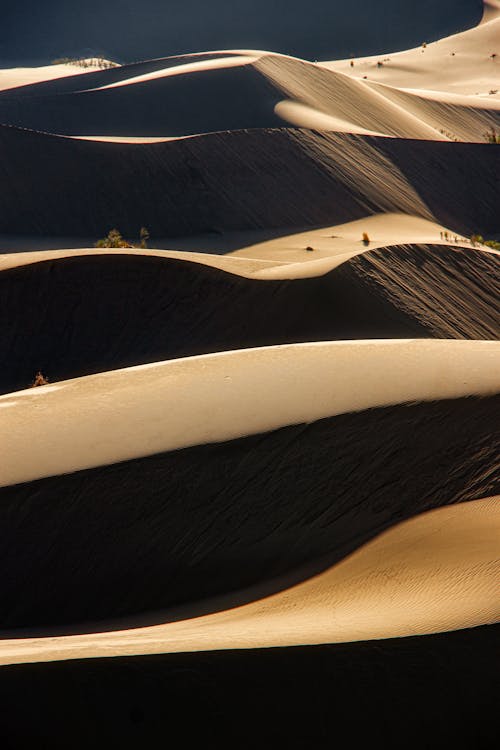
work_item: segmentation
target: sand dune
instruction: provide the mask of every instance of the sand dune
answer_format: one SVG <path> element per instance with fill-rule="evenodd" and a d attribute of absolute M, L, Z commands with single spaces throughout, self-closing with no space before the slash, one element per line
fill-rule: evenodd
<path fill-rule="evenodd" d="M 8 180 L 11 188 L 0 195 L 0 229 L 2 233 L 102 236 L 113 226 L 134 237 L 140 226 L 147 226 L 155 237 L 181 235 L 213 231 L 337 225 L 379 212 L 403 212 L 437 222 L 467 236 L 478 231 L 486 236 L 497 233 L 497 175 L 500 169 L 500 150 L 485 144 L 465 144 L 411 141 L 297 130 L 262 130 L 221 133 L 171 142 L 136 145 L 92 142 L 62 138 L 5 127 L 0 128 L 0 144 L 6 155 L 0 166 L 2 178 Z"/>
<path fill-rule="evenodd" d="M 12 68 L 0 69 L 0 92 L 27 86 L 31 86 L 46 82 L 68 78 L 73 79 L 78 76 L 89 74 L 88 68 L 84 68 L 73 64 L 52 64 L 45 66 L 18 68 Z M 97 68 L 101 67 L 97 60 L 92 60 L 92 67 Z M 106 64 L 110 64 L 110 61 L 100 60 Z M 70 85 L 75 85 L 73 80 Z"/>
<path fill-rule="evenodd" d="M 5 464 L 0 476 L 0 486 L 106 464 L 203 443 L 213 443 L 295 424 L 308 423 L 332 415 L 403 402 L 495 394 L 499 389 L 498 362 L 500 346 L 497 342 L 434 340 L 371 341 L 300 344 L 207 355 L 113 371 L 1 396 Z M 25 452 L 33 439 L 38 449 L 28 462 Z M 80 428 L 68 444 L 76 418 Z"/>
<path fill-rule="evenodd" d="M 127 746 L 156 745 L 160 733 L 179 738 L 179 742 L 202 745 L 209 739 L 245 748 L 258 747 L 264 741 L 279 746 L 323 747 L 333 734 L 357 746 L 379 745 L 389 748 L 400 748 L 402 737 L 407 747 L 425 747 L 431 735 L 433 745 L 463 750 L 494 745 L 497 676 L 496 663 L 492 656 L 497 646 L 499 627 L 487 626 L 442 634 L 321 646 L 238 650 L 92 659 L 5 666 L 0 670 L 0 691 L 3 735 L 15 745 L 87 748 L 95 742 Z M 30 721 L 25 720 L 28 706 Z"/>
<path fill-rule="evenodd" d="M 0 271 L 0 316 L 6 323 L 0 331 L 0 350 L 6 353 L 0 375 L 0 390 L 5 392 L 28 388 L 39 368 L 52 382 L 117 368 L 191 355 L 274 344 L 341 339 L 422 337 L 481 339 L 498 339 L 498 298 L 500 258 L 495 254 L 472 248 L 409 245 L 371 250 L 343 262 L 327 259 L 299 265 L 256 270 L 254 261 L 231 257 L 184 259 L 159 257 L 155 252 L 132 251 L 127 254 L 98 252 L 56 253 L 56 259 L 37 262 L 38 253 L 16 260 L 16 255 L 3 256 L 4 270 Z M 11 267 L 28 259 L 30 264 Z"/>
<path fill-rule="evenodd" d="M 431 511 L 394 526 L 327 571 L 290 589 L 244 606 L 202 617 L 155 626 L 80 635 L 6 639 L 0 641 L 0 664 L 139 654 L 245 648 L 259 648 L 328 643 L 419 635 L 492 623 L 500 620 L 500 606 L 495 595 L 500 565 L 497 542 L 500 531 L 500 496 Z"/>
<path fill-rule="evenodd" d="M 155 727 L 172 741 L 182 724 L 182 742 L 203 727 L 202 742 L 218 745 L 231 726 L 233 747 L 265 745 L 319 747 L 342 743 L 342 728 L 349 730 L 346 746 L 395 745 L 489 747 L 492 705 L 492 626 L 500 617 L 495 585 L 499 571 L 500 253 L 476 238 L 500 239 L 499 191 L 500 149 L 492 144 L 500 127 L 500 0 L 487 0 L 479 26 L 405 52 L 319 63 L 269 49 L 303 54 L 294 44 L 269 46 L 268 38 L 287 39 L 293 8 L 288 4 L 271 36 L 230 38 L 234 48 L 172 56 L 98 70 L 64 66 L 0 70 L 0 262 L 0 607 L 0 736 L 42 746 L 149 745 Z M 359 48 L 363 25 L 373 37 L 367 52 L 377 49 L 374 13 L 392 32 L 408 11 L 392 0 L 386 15 L 371 2 L 357 10 L 360 33 L 348 39 Z M 115 226 L 132 242 L 146 226 L 153 248 L 97 249 L 94 245 Z M 463 29 L 480 10 L 480 0 L 455 0 L 452 29 Z M 417 15 L 443 19 L 446 6 L 425 0 Z M 254 698 L 272 705 L 272 729 L 262 733 L 263 708 Z M 327 29 L 332 47 L 347 9 L 336 3 L 338 24 Z M 201 13 L 190 20 L 190 40 L 195 39 Z M 135 8 L 135 36 L 146 10 Z"/>
<path fill-rule="evenodd" d="M 376 248 L 399 244 L 447 245 L 471 248 L 470 239 L 452 232 L 449 228 L 425 219 L 405 214 L 388 212 L 366 216 L 362 219 L 344 224 L 302 229 L 248 230 L 177 237 L 154 238 L 151 242 L 155 246 L 145 253 L 167 257 L 178 257 L 202 262 L 245 275 L 243 259 L 249 261 L 247 273 L 252 274 L 260 268 L 301 263 L 312 270 L 318 260 L 332 259 L 331 269 L 347 258 Z M 75 254 L 102 254 L 103 250 L 94 248 L 95 238 L 75 237 L 0 235 L 0 270 L 44 260 L 50 260 Z M 483 245 L 477 245 L 482 251 L 498 254 L 495 250 Z M 370 239 L 368 247 L 363 244 L 362 237 L 365 231 Z M 134 254 L 137 250 L 120 249 L 117 253 Z M 233 263 L 232 258 L 240 258 L 240 264 Z M 309 246 L 313 249 L 313 255 L 306 251 Z"/>
<path fill-rule="evenodd" d="M 123 67 L 107 84 L 54 94 L 32 87 L 19 98 L 15 91 L 0 96 L 0 118 L 3 123 L 46 132 L 79 136 L 115 136 L 176 137 L 232 129 L 274 127 L 284 122 L 298 126 L 326 130 L 441 140 L 454 139 L 483 142 L 486 129 L 500 125 L 500 98 L 488 97 L 487 101 L 457 100 L 441 102 L 376 84 L 288 56 L 260 52 L 236 50 L 235 54 L 210 53 L 206 56 L 166 59 L 163 66 L 141 74 L 131 65 L 128 77 Z"/>
<path fill-rule="evenodd" d="M 483 23 L 476 27 L 418 48 L 402 52 L 355 59 L 352 67 L 349 60 L 320 63 L 325 67 L 363 80 L 365 75 L 370 84 L 377 83 L 408 90 L 436 92 L 434 96 L 444 92 L 467 96 L 462 101 L 468 101 L 470 106 L 497 106 L 500 101 L 499 81 L 500 77 L 499 43 L 500 37 L 500 10 L 494 2 L 486 2 Z"/>
<path fill-rule="evenodd" d="M 58 626 L 156 610 L 187 602 L 193 615 L 209 611 L 213 605 L 199 600 L 260 585 L 252 600 L 287 587 L 336 562 L 385 528 L 426 510 L 498 493 L 498 478 L 495 434 L 498 397 L 443 400 L 343 414 L 344 409 L 375 405 L 385 387 L 387 400 L 440 396 L 494 390 L 495 371 L 474 345 L 475 363 L 453 357 L 446 368 L 434 350 L 427 375 L 421 370 L 420 346 L 411 357 L 411 344 L 393 344 L 400 357 L 392 370 L 388 369 L 387 346 L 381 347 L 378 369 L 373 357 L 349 356 L 350 380 L 341 371 L 338 356 L 329 379 L 326 364 L 307 357 L 300 367 L 277 372 L 276 351 L 270 364 L 273 376 L 259 389 L 256 372 L 247 361 L 244 376 L 255 401 L 245 400 L 236 372 L 221 390 L 207 368 L 193 366 L 187 389 L 171 377 L 166 391 L 141 377 L 144 388 L 136 394 L 123 378 L 121 388 L 95 394 L 92 400 L 70 395 L 77 387 L 116 380 L 121 373 L 112 373 L 20 396 L 2 399 L 2 427 L 6 430 L 4 483 L 21 482 L 1 488 L 2 628 Z M 204 399 L 200 407 L 193 379 L 203 380 Z M 239 439 L 238 434 L 278 428 L 280 421 L 288 427 Z M 221 608 L 246 600 L 236 593 Z M 112 464 L 128 455 L 152 455 Z M 55 475 L 33 481 L 21 481 L 50 473 Z M 83 463 L 97 468 L 76 471 Z M 371 390 L 367 386 L 366 371 L 371 373 Z M 222 363 L 227 356 L 207 358 Z M 338 416 L 321 419 L 328 411 Z M 192 446 L 179 450 L 180 441 Z M 354 394 L 365 400 L 352 403 Z"/>

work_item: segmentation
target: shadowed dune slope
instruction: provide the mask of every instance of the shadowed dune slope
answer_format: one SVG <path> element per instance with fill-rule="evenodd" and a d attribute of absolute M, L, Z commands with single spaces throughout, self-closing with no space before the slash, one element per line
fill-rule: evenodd
<path fill-rule="evenodd" d="M 491 626 L 442 634 L 337 645 L 84 660 L 2 667 L 0 674 L 0 711 L 3 737 L 9 747 L 86 748 L 93 745 L 154 746 L 159 735 L 202 746 L 209 740 L 222 747 L 256 748 L 262 744 L 262 738 L 278 747 L 331 747 L 332 732 L 345 747 L 366 746 L 401 748 L 402 737 L 406 747 L 453 747 L 459 750 L 494 747 L 496 735 L 495 715 L 498 678 L 494 658 L 500 628 Z"/>
<path fill-rule="evenodd" d="M 385 338 L 441 338 L 494 339 L 499 337 L 498 298 L 500 286 L 500 257 L 480 250 L 441 246 L 407 245 L 373 250 L 355 257 L 325 275 L 304 279 L 271 281 L 245 278 L 193 262 L 149 256 L 83 255 L 36 263 L 0 272 L 0 348 L 1 356 L 0 391 L 5 393 L 27 387 L 40 368 L 52 382 L 111 369 L 191 355 L 274 344 L 342 339 Z"/>
<path fill-rule="evenodd" d="M 233 68 L 216 68 L 195 74 L 156 77 L 139 83 L 67 94 L 36 96 L 17 98 L 14 94 L 0 98 L 0 122 L 36 130 L 67 135 L 181 136 L 216 131 L 279 126 L 283 122 L 274 112 L 274 107 L 280 98 L 280 92 L 252 67 L 247 65 Z"/>
<path fill-rule="evenodd" d="M 176 56 L 132 63 L 102 70 L 94 70 L 80 71 L 76 67 L 74 75 L 51 79 L 0 90 L 0 102 L 8 99 L 73 93 L 108 85 L 125 80 L 135 76 L 150 74 L 176 65 L 198 61 L 213 59 L 222 56 L 227 56 L 225 52 L 209 52 L 190 55 Z"/>
<path fill-rule="evenodd" d="M 344 131 L 368 132 L 400 137 L 446 140 L 451 129 L 454 139 L 483 142 L 486 129 L 500 125 L 500 102 L 494 99 L 451 103 L 431 102 L 409 93 L 371 83 L 294 58 L 257 51 L 221 54 L 213 53 L 165 59 L 163 70 L 157 61 L 134 66 L 126 66 L 111 74 L 58 83 L 59 92 L 53 93 L 57 83 L 30 86 L 21 91 L 9 90 L 0 95 L 0 122 L 50 133 L 81 136 L 163 136 L 176 137 L 217 131 L 278 126 L 283 120 L 294 125 Z M 315 119 L 314 113 L 327 116 Z"/>
<path fill-rule="evenodd" d="M 114 225 L 126 234 L 135 236 L 140 226 L 147 226 L 153 236 L 170 236 L 229 230 L 331 225 L 351 221 L 373 213 L 392 211 L 408 213 L 436 221 L 462 234 L 499 232 L 500 150 L 492 145 L 413 141 L 287 129 L 226 132 L 162 143 L 146 144 L 125 144 L 90 142 L 59 137 L 0 126 L 0 148 L 4 156 L 0 164 L 0 177 L 10 188 L 0 193 L 0 233 L 102 236 Z"/>
<path fill-rule="evenodd" d="M 0 591 L 3 605 L 0 625 L 5 628 L 53 625 L 131 614 L 194 601 L 264 582 L 272 589 L 272 578 L 287 575 L 287 583 L 330 565 L 385 528 L 434 507 L 490 496 L 499 491 L 494 415 L 500 405 L 498 395 L 382 408 L 344 415 L 217 444 L 204 445 L 0 488 Z"/>

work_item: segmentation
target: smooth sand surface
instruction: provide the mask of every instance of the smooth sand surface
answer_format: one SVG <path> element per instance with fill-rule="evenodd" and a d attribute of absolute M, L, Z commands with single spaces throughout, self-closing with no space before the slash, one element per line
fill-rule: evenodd
<path fill-rule="evenodd" d="M 80 255 L 97 254 L 144 255 L 182 259 L 204 264 L 246 277 L 269 278 L 293 278 L 319 275 L 333 269 L 349 258 L 376 248 L 399 244 L 431 244 L 470 247 L 470 240 L 432 221 L 415 216 L 388 212 L 367 217 L 340 225 L 308 229 L 302 231 L 284 230 L 280 233 L 268 233 L 268 239 L 262 239 L 264 232 L 230 232 L 216 237 L 204 235 L 182 238 L 155 238 L 150 242 L 156 246 L 150 249 L 98 249 L 86 246 L 50 249 L 51 238 L 0 236 L 0 271 L 36 262 Z M 486 252 L 499 253 L 480 244 L 477 248 Z M 54 248 L 60 247 L 61 238 L 53 238 Z M 369 244 L 365 245 L 362 240 L 363 233 L 368 234 Z M 273 267 L 272 275 L 267 269 Z"/>
<path fill-rule="evenodd" d="M 198 618 L 156 626 L 83 635 L 6 639 L 0 642 L 0 664 L 68 659 L 170 652 L 305 645 L 419 635 L 489 624 L 500 619 L 500 602 L 497 595 L 499 574 L 498 543 L 500 532 L 500 500 L 498 496 L 431 511 L 415 517 L 388 530 L 327 571 L 290 589 L 244 606 Z"/>
<path fill-rule="evenodd" d="M 2 456 L 0 486 L 8 485 L 204 443 L 212 443 L 271 430 L 287 425 L 306 423 L 343 413 L 405 402 L 494 394 L 500 390 L 500 343 L 487 341 L 429 340 L 383 340 L 283 345 L 200 356 L 112 371 L 0 396 Z"/>
<path fill-rule="evenodd" d="M 367 81 L 420 92 L 442 92 L 466 96 L 459 101 L 470 106 L 490 106 L 497 107 L 500 103 L 500 7 L 494 2 L 486 2 L 484 20 L 479 26 L 412 50 L 355 59 L 352 67 L 349 60 L 320 63 L 324 67 Z"/>
<path fill-rule="evenodd" d="M 401 53 L 404 63 L 394 63 L 399 70 L 413 66 L 419 69 L 420 57 L 428 56 L 433 78 L 425 79 L 425 85 L 411 89 L 412 76 L 405 78 L 406 84 L 393 83 L 390 75 L 373 79 L 362 72 L 373 67 L 379 71 L 394 64 L 388 58 L 352 66 L 346 62 L 319 65 L 285 55 L 255 51 L 236 50 L 225 54 L 218 52 L 167 58 L 150 62 L 151 69 L 138 74 L 136 66 L 122 66 L 118 80 L 114 71 L 99 78 L 89 78 L 89 87 L 63 91 L 56 93 L 32 87 L 30 95 L 19 100 L 0 97 L 0 122 L 26 128 L 80 138 L 142 144 L 224 130 L 273 127 L 283 124 L 325 131 L 434 140 L 484 141 L 485 130 L 500 126 L 500 96 L 494 87 L 499 64 L 492 51 L 488 59 L 484 51 L 498 33 L 499 18 L 458 36 L 458 53 L 453 57 L 447 52 L 451 65 L 454 77 L 464 74 L 470 64 L 484 72 L 480 88 L 487 90 L 484 96 L 466 96 L 461 89 L 432 95 L 426 89 L 439 87 L 444 51 L 455 45 L 455 36 L 427 48 Z"/>
<path fill-rule="evenodd" d="M 44 66 L 28 67 L 23 67 L 0 69 L 0 91 L 11 89 L 61 78 L 87 74 L 97 70 L 104 69 L 99 65 L 94 63 L 91 67 L 83 68 L 82 66 L 70 64 L 56 64 Z"/>

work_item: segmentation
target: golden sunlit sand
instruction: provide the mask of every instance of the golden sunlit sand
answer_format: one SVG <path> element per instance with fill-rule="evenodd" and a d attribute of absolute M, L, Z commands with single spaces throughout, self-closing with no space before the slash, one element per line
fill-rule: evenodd
<path fill-rule="evenodd" d="M 154 730 L 173 743 L 179 727 L 188 747 L 191 727 L 203 729 L 203 740 L 239 746 L 258 729 L 258 745 L 319 747 L 409 744 L 418 736 L 420 747 L 492 747 L 493 629 L 500 619 L 499 578 L 500 498 L 497 418 L 500 394 L 500 195 L 500 0 L 484 0 L 482 21 L 457 22 L 414 48 L 363 55 L 355 33 L 370 15 L 358 10 L 348 43 L 359 52 L 346 59 L 312 59 L 289 40 L 273 48 L 248 25 L 243 36 L 232 38 L 229 21 L 214 3 L 213 18 L 194 14 L 174 46 L 135 61 L 121 35 L 123 58 L 89 45 L 81 56 L 39 59 L 28 48 L 0 69 L 0 687 L 0 737 L 6 727 L 6 747 L 150 746 Z M 203 23 L 227 29 L 227 45 L 186 53 L 186 39 Z M 160 28 L 165 16 L 133 4 L 123 13 L 138 35 L 143 15 Z M 276 28 L 305 37 L 316 6 L 299 30 L 292 5 Z M 72 49 L 71 35 L 64 39 L 64 12 L 50 22 L 58 50 Z M 34 35 L 43 13 L 26 10 L 25 25 Z M 437 20 L 441 5 L 418 11 Z M 370 52 L 380 47 L 380 30 L 374 29 Z M 339 30 L 346 9 L 338 2 Z"/>

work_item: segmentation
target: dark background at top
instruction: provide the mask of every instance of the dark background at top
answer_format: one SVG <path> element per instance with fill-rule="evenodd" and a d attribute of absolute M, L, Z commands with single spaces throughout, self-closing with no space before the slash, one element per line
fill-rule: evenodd
<path fill-rule="evenodd" d="M 122 63 L 195 51 L 242 48 L 278 51 L 309 59 L 332 59 L 394 51 L 418 45 L 475 25 L 482 15 L 482 0 L 149 0 L 55 0 L 0 0 L 0 65 L 43 63 L 64 55 L 102 54 Z"/>

